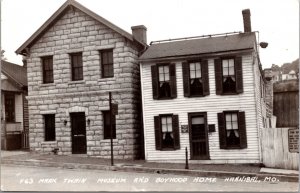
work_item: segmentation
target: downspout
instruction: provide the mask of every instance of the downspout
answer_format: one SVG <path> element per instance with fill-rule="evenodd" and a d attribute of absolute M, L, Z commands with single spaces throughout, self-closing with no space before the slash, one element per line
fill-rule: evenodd
<path fill-rule="evenodd" d="M 256 101 L 258 97 L 260 101 L 260 96 L 256 96 L 259 94 L 255 91 L 257 90 L 254 90 L 255 96 L 255 104 L 257 124 L 258 137 L 259 145 L 259 160 L 261 164 L 263 160 L 262 159 L 262 141 L 261 143 L 262 133 L 260 127 L 259 119 L 259 115 L 258 108 L 262 108 L 261 107 L 261 104 L 260 107 L 258 107 L 257 101 Z M 256 50 L 255 49 L 255 54 L 257 54 L 253 56 L 253 65 L 252 63 L 253 67 L 254 77 L 255 78 L 254 83 L 254 89 L 256 89 L 256 82 L 258 81 L 257 78 L 255 68 L 255 60 L 258 60 L 258 56 L 257 56 L 258 54 Z M 259 64 L 259 60 L 257 64 L 258 66 Z"/>
<path fill-rule="evenodd" d="M 142 109 L 143 121 L 142 119 L 143 123 L 143 132 L 144 138 L 143 136 L 144 140 L 143 138 L 144 142 L 144 156 L 145 160 L 148 160 L 147 144 L 146 141 L 147 137 L 146 139 L 145 124 L 145 120 L 144 105 L 144 99 L 143 84 L 143 75 L 142 64 L 140 61 L 140 75 L 141 85 L 141 89 L 142 105 Z"/>

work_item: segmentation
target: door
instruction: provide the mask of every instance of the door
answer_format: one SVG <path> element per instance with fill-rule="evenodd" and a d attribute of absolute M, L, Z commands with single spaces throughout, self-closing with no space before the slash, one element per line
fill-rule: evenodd
<path fill-rule="evenodd" d="M 72 153 L 75 154 L 86 154 L 86 130 L 85 117 L 85 113 L 79 112 L 81 113 L 70 113 L 71 118 L 72 142 Z"/>
<path fill-rule="evenodd" d="M 190 149 L 191 159 L 197 160 L 208 159 L 209 159 L 208 137 L 206 118 L 206 113 L 195 113 L 197 114 L 192 113 L 194 114 L 189 114 L 189 121 L 190 145 Z"/>

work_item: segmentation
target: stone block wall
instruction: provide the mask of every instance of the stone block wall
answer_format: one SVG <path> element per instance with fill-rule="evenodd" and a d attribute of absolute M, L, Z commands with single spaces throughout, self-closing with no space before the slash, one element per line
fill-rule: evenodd
<path fill-rule="evenodd" d="M 42 152 L 50 152 L 57 146 L 59 149 L 58 154 L 71 154 L 71 137 L 70 112 L 85 112 L 86 120 L 90 118 L 90 125 L 86 124 L 87 154 L 91 156 L 97 156 L 105 158 L 110 158 L 110 141 L 103 138 L 103 122 L 102 111 L 109 110 L 108 91 L 112 92 L 113 101 L 119 104 L 119 113 L 116 117 L 116 139 L 114 141 L 114 149 L 116 158 L 129 159 L 138 158 L 141 153 L 141 148 L 140 132 L 141 134 L 140 84 L 139 65 L 137 61 L 139 51 L 136 44 L 129 40 L 82 12 L 76 9 L 70 9 L 40 37 L 30 49 L 30 55 L 27 60 L 28 84 L 28 90 L 30 145 L 31 150 Z M 104 49 L 113 49 L 114 71 L 114 77 L 110 78 L 101 78 L 100 51 Z M 70 53 L 82 52 L 83 70 L 83 81 L 71 81 L 71 68 Z M 56 140 L 56 144 L 44 142 L 44 123 L 43 114 L 55 114 Z M 54 83 L 47 84 L 43 84 L 41 56 L 53 56 L 53 65 Z M 63 125 L 65 120 L 67 120 L 67 126 Z"/>

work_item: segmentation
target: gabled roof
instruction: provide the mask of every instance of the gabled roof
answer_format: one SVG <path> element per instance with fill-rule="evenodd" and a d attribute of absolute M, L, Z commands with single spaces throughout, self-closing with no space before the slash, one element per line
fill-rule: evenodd
<path fill-rule="evenodd" d="M 16 53 L 19 54 L 25 55 L 26 53 L 26 48 L 30 48 L 32 44 L 34 44 L 37 39 L 45 33 L 48 29 L 50 27 L 59 19 L 70 6 L 72 6 L 78 9 L 96 20 L 101 23 L 105 25 L 109 28 L 115 31 L 121 35 L 132 41 L 134 41 L 142 45 L 142 46 L 146 46 L 143 43 L 133 38 L 133 36 L 129 33 L 110 22 L 109 21 L 93 12 L 74 0 L 68 0 L 47 20 L 25 43 L 23 43 L 16 51 Z"/>
<path fill-rule="evenodd" d="M 1 61 L 1 72 L 10 79 L 15 82 L 22 87 L 25 86 L 27 86 L 27 70 L 25 67 L 15 64 L 2 60 Z"/>
<path fill-rule="evenodd" d="M 208 54 L 224 52 L 233 51 L 252 49 L 254 48 L 256 40 L 254 31 L 250 33 L 239 33 L 231 35 L 226 35 L 211 37 L 210 36 L 202 38 L 198 37 L 199 38 L 186 38 L 186 41 L 183 37 L 177 41 L 171 41 L 163 43 L 155 43 L 149 46 L 149 48 L 138 58 L 142 61 L 154 59 L 162 59 L 170 57 L 175 57 L 195 55 L 204 54 Z"/>

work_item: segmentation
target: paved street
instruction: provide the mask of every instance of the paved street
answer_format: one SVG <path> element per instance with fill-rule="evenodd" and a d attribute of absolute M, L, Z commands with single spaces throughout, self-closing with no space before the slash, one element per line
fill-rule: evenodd
<path fill-rule="evenodd" d="M 284 182 L 262 182 L 229 182 L 224 179 L 199 177 L 193 177 L 158 174 L 152 174 L 134 173 L 92 170 L 88 170 L 51 168 L 43 167 L 44 168 L 22 166 L 2 165 L 1 168 L 1 190 L 8 191 L 247 191 L 262 192 L 266 191 L 271 192 L 286 192 L 297 191 L 298 183 Z"/>

